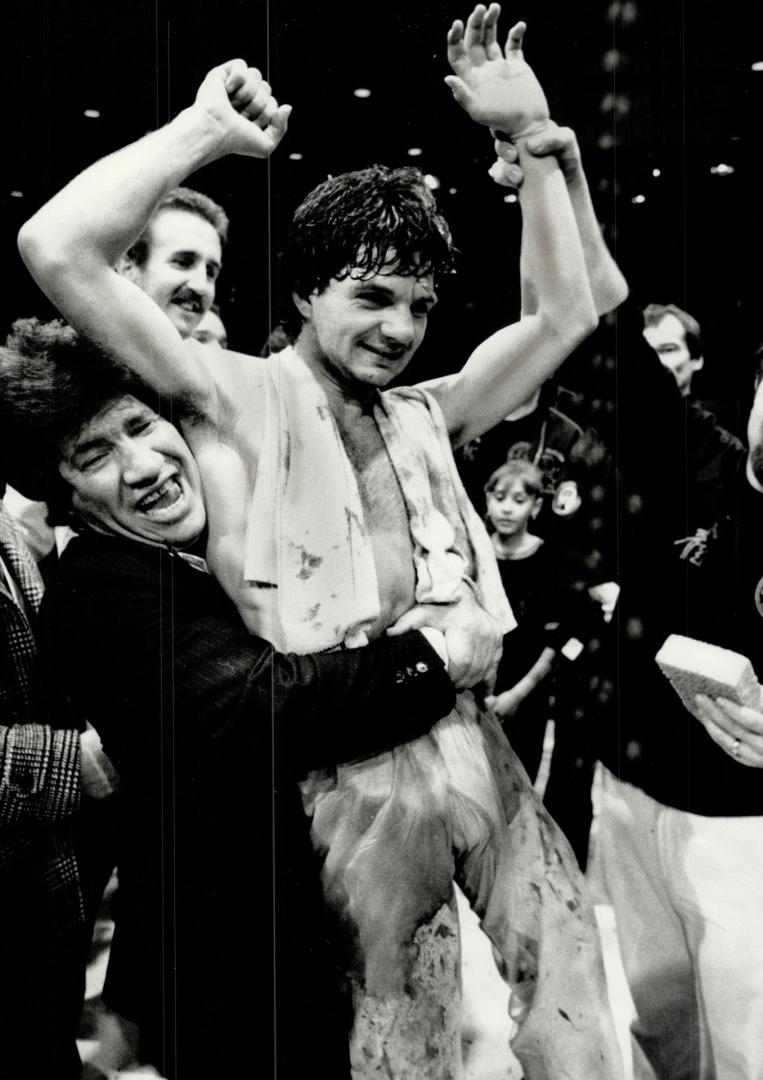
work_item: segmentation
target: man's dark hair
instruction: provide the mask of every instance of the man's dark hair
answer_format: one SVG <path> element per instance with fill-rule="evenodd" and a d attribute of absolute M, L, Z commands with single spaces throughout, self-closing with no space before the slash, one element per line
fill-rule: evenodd
<path fill-rule="evenodd" d="M 450 230 L 419 170 L 411 167 L 395 168 L 376 165 L 330 178 L 312 191 L 295 211 L 282 258 L 286 303 L 282 321 L 286 332 L 296 339 L 301 328 L 302 318 L 289 300 L 293 292 L 302 298 L 323 290 L 333 278 L 341 280 L 355 267 L 369 277 L 385 271 L 420 277 L 430 274 L 437 276 L 449 272 L 453 265 L 453 246 Z"/>
<path fill-rule="evenodd" d="M 177 187 L 168 193 L 158 205 L 144 231 L 126 253 L 127 257 L 137 266 L 141 266 L 146 262 L 150 249 L 152 223 L 163 210 L 180 210 L 194 214 L 211 224 L 217 233 L 223 246 L 228 240 L 229 220 L 224 210 L 210 198 L 202 193 L 186 187 Z"/>
<path fill-rule="evenodd" d="M 28 497 L 48 502 L 50 524 L 66 523 L 70 512 L 71 490 L 60 476 L 61 443 L 115 400 L 130 394 L 159 410 L 159 396 L 129 370 L 116 362 L 59 320 L 43 323 L 34 318 L 16 320 L 4 346 L 0 347 L 0 428 L 3 434 L 5 472 L 8 482 Z"/>
<path fill-rule="evenodd" d="M 694 317 L 674 304 L 661 304 L 651 303 L 644 310 L 644 322 L 647 327 L 657 325 L 666 315 L 673 315 L 681 324 L 685 333 L 685 340 L 691 359 L 701 359 L 703 355 L 703 345 L 700 324 Z"/>

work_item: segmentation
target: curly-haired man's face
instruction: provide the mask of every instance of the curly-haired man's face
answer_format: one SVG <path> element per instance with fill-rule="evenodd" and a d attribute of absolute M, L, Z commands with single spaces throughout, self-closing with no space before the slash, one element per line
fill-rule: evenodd
<path fill-rule="evenodd" d="M 59 472 L 72 489 L 72 506 L 82 520 L 97 532 L 182 547 L 191 543 L 201 535 L 206 522 L 206 514 L 199 471 L 190 449 L 177 429 L 142 402 L 129 394 L 110 403 L 62 444 Z"/>
<path fill-rule="evenodd" d="M 404 371 L 423 340 L 429 313 L 437 302 L 432 276 L 419 277 L 395 273 L 394 269 L 371 276 L 362 276 L 364 272 L 358 268 L 342 279 L 333 278 L 322 291 L 295 300 L 305 322 L 299 339 L 310 355 L 322 365 L 327 374 L 341 385 L 351 387 L 360 385 L 383 388 Z"/>

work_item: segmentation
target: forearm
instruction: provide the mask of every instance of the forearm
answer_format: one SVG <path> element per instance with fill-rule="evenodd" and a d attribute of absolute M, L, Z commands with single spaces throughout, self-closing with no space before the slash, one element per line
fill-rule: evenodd
<path fill-rule="evenodd" d="M 521 261 L 523 285 L 523 304 L 527 302 L 528 294 L 534 294 L 532 305 L 540 316 L 572 350 L 596 325 L 597 317 L 588 277 L 582 241 L 563 175 L 555 161 L 534 157 L 519 140 L 519 161 L 526 178 L 519 194 L 523 217 L 523 231 Z"/>
<path fill-rule="evenodd" d="M 584 171 L 580 167 L 566 184 L 581 241 L 588 278 L 597 315 L 604 315 L 621 304 L 628 296 L 628 284 L 606 245 L 593 205 Z"/>
<path fill-rule="evenodd" d="M 555 654 L 554 650 L 549 647 L 544 647 L 543 651 L 529 670 L 513 685 L 501 691 L 494 697 L 485 698 L 486 705 L 499 717 L 506 718 L 514 715 L 518 709 L 550 671 Z M 511 648 L 509 639 L 508 647 Z"/>
<path fill-rule="evenodd" d="M 51 273 L 92 260 L 112 266 L 141 234 L 159 201 L 190 173 L 224 153 L 221 130 L 214 118 L 198 106 L 191 106 L 165 127 L 99 161 L 79 175 L 49 201 L 23 226 L 19 236 L 19 249 L 28 267 L 45 292 Z"/>
<path fill-rule="evenodd" d="M 562 173 L 554 160 L 536 158 L 522 150 L 526 179 L 522 188 L 523 230 L 521 265 L 523 276 L 523 301 L 536 309 L 479 344 L 458 375 L 426 385 L 440 405 L 454 447 L 460 446 L 483 434 L 524 402 L 552 374 L 598 322 L 588 282 L 580 238 Z"/>
<path fill-rule="evenodd" d="M 175 685 L 175 713 L 190 720 L 183 728 L 182 741 L 201 747 L 224 738 L 260 750 L 271 737 L 288 757 L 296 774 L 373 754 L 408 741 L 424 733 L 455 704 L 455 692 L 441 660 L 422 635 L 413 632 L 354 650 L 341 650 L 309 656 L 277 653 L 262 639 L 232 634 L 209 638 L 205 649 L 204 633 L 190 640 L 176 640 L 172 675 Z"/>
<path fill-rule="evenodd" d="M 534 690 L 543 679 L 548 675 L 551 670 L 556 651 L 547 646 L 543 650 L 538 658 L 533 665 L 516 686 L 522 686 L 524 689 L 522 696 L 525 697 Z"/>
<path fill-rule="evenodd" d="M 335 764 L 376 753 L 411 740 L 428 731 L 435 722 L 455 705 L 455 693 L 440 658 L 420 634 L 413 632 L 356 650 L 347 650 L 310 657 L 275 657 L 274 721 L 283 744 L 292 746 L 295 764 L 306 769 Z"/>

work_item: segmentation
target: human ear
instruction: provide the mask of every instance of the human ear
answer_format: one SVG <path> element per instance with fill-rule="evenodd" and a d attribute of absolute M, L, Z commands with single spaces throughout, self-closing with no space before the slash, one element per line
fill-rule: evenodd
<path fill-rule="evenodd" d="M 304 320 L 309 320 L 312 314 L 312 295 L 306 298 L 301 296 L 296 292 L 292 292 L 292 296 L 293 302 L 297 310 Z"/>
<path fill-rule="evenodd" d="M 137 268 L 133 259 L 124 253 L 119 259 L 116 265 L 116 269 L 119 274 L 129 280 L 134 281 L 136 276 Z"/>

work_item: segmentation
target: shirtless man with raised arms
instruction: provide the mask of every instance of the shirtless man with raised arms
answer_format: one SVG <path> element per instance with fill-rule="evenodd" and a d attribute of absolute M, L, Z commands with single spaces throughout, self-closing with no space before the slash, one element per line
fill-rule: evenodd
<path fill-rule="evenodd" d="M 511 617 L 499 598 L 496 570 L 475 515 L 456 480 L 450 448 L 489 430 L 545 380 L 597 321 L 573 211 L 556 161 L 524 155 L 522 140 L 548 122 L 547 102 L 523 56 L 521 23 L 510 31 L 505 54 L 495 39 L 499 5 L 477 7 L 448 33 L 449 87 L 475 122 L 512 136 L 522 160 L 523 257 L 537 308 L 478 347 L 458 374 L 409 391 L 381 391 L 405 369 L 424 336 L 437 276 L 450 267 L 450 233 L 429 192 L 412 171 L 375 168 L 322 184 L 295 213 L 293 246 L 309 264 L 310 228 L 356 210 L 355 234 L 317 254 L 313 264 L 296 267 L 294 347 L 266 361 L 231 354 L 211 358 L 193 341 L 183 342 L 159 310 L 112 266 L 142 228 L 159 199 L 196 168 L 228 153 L 268 157 L 285 131 L 289 107 L 279 107 L 258 73 L 237 60 L 213 70 L 202 83 L 195 103 L 168 126 L 88 169 L 50 202 L 21 230 L 20 247 L 35 279 L 80 332 L 96 339 L 172 399 L 203 476 L 209 519 L 207 561 L 250 628 L 293 651 L 360 645 L 398 620 L 443 627 L 457 685 L 468 687 L 488 674 L 495 660 L 494 637 L 486 630 L 477 637 L 474 592 L 505 630 Z M 513 1046 L 529 1080 L 546 1080 L 564 1071 L 583 1080 L 619 1076 L 619 1059 L 603 988 L 595 926 L 573 858 L 540 806 L 496 724 L 480 716 L 470 693 L 430 737 L 308 782 L 303 789 L 317 846 L 325 853 L 323 889 L 348 938 L 347 970 L 355 991 L 354 1076 L 459 1077 L 457 944 L 453 943 L 452 882 L 457 877 L 500 953 L 521 1025 Z M 158 500 L 173 500 L 172 490 L 155 492 Z"/>

